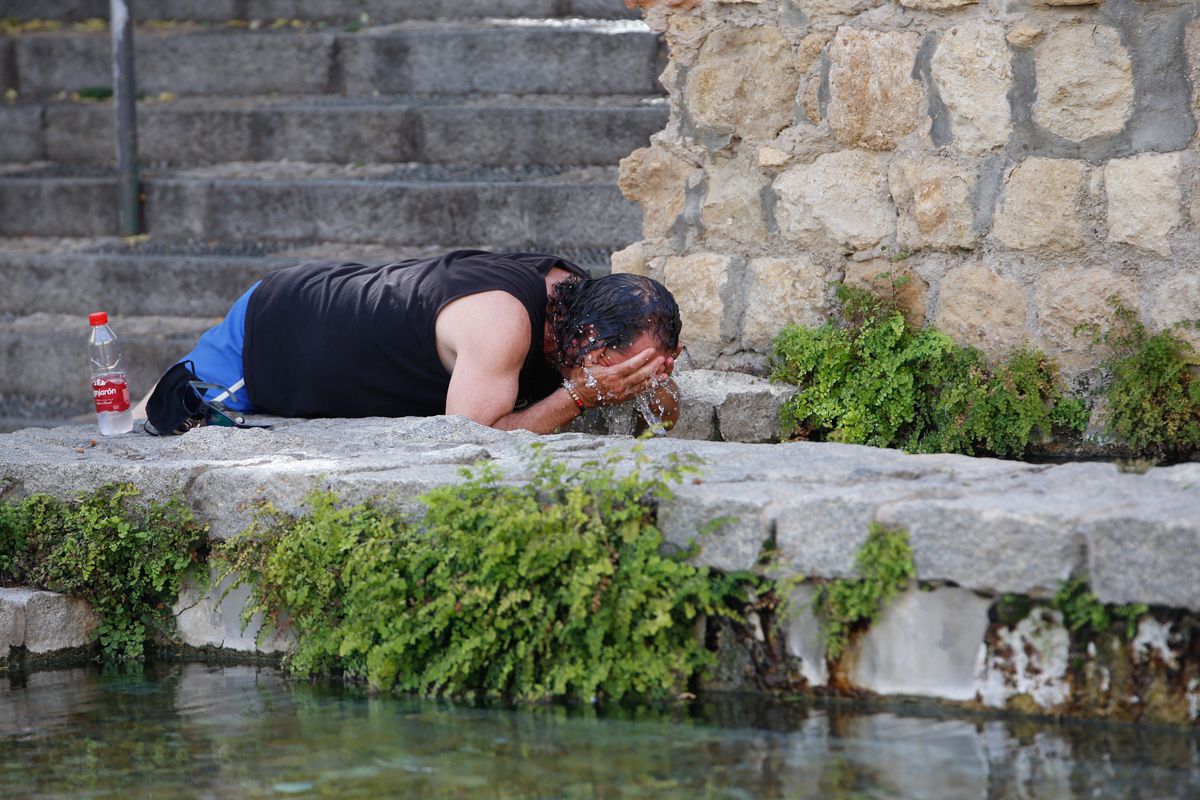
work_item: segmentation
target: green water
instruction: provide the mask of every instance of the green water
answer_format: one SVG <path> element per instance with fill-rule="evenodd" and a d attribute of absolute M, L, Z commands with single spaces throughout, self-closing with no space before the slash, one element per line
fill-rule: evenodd
<path fill-rule="evenodd" d="M 167 664 L 136 677 L 79 669 L 0 679 L 0 797 L 109 797 L 636 798 L 1169 798 L 1200 797 L 1200 743 L 1195 732 L 1116 725 L 1055 725 L 989 718 L 957 719 L 897 711 L 871 712 L 834 704 L 819 708 L 799 703 L 749 703 L 724 697 L 674 712 L 616 712 L 597 715 L 588 709 L 485 710 L 290 684 L 272 669 Z"/>

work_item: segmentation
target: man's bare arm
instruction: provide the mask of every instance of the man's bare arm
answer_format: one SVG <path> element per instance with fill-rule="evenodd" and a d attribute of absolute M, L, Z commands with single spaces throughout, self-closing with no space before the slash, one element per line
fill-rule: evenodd
<path fill-rule="evenodd" d="M 522 429 L 541 434 L 553 432 L 572 421 L 582 411 L 566 389 L 559 389 L 525 409 L 512 411 L 518 392 L 520 371 L 528 354 L 531 332 L 528 316 L 518 300 L 504 293 L 490 292 L 463 298 L 447 306 L 439 316 L 437 323 L 439 353 L 450 363 L 451 375 L 446 404 L 446 414 L 462 414 L 477 422 L 504 430 Z M 582 368 L 577 368 L 571 377 L 577 395 L 587 407 L 625 402 L 649 387 L 652 378 L 664 368 L 666 358 L 649 349 L 615 365 L 589 364 L 590 378 L 585 378 Z"/>
<path fill-rule="evenodd" d="M 461 298 L 443 309 L 436 323 L 439 353 L 452 373 L 446 399 L 446 413 L 464 415 L 477 422 L 491 426 L 512 410 L 518 394 L 520 371 L 530 348 L 531 330 L 528 316 L 520 302 L 507 293 L 491 292 Z"/>

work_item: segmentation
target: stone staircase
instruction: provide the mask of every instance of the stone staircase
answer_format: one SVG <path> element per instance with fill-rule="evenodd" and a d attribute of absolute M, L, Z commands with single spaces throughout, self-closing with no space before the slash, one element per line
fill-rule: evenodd
<path fill-rule="evenodd" d="M 0 86 L 17 92 L 0 106 L 0 370 L 0 430 L 58 422 L 90 412 L 84 349 L 87 311 L 106 309 L 123 340 L 134 394 L 141 394 L 252 281 L 270 269 L 316 258 L 387 261 L 458 247 L 550 250 L 604 273 L 611 253 L 640 237 L 640 211 L 616 189 L 616 162 L 665 126 L 668 112 L 656 77 L 661 67 L 660 40 L 617 0 L 365 0 L 224 0 L 133 3 L 140 23 L 135 35 L 146 237 L 118 238 L 112 101 L 80 99 L 110 85 L 110 34 L 83 20 L 107 16 L 108 0 L 0 0 L 0 17 L 53 19 L 57 30 L 22 30 L 0 38 Z"/>

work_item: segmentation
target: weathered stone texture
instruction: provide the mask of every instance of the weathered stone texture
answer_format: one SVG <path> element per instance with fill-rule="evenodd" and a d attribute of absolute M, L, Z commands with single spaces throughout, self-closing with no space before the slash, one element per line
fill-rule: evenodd
<path fill-rule="evenodd" d="M 1022 22 L 1010 30 L 1006 38 L 1009 43 L 1015 47 L 1022 48 L 1028 48 L 1038 41 L 1044 35 L 1044 30 L 1040 27 L 1034 24 L 1027 22 Z"/>
<path fill-rule="evenodd" d="M 926 10 L 943 10 L 956 8 L 977 3 L 980 0 L 900 0 L 901 5 L 910 8 Z"/>
<path fill-rule="evenodd" d="M 943 34 L 931 62 L 932 75 L 942 100 L 949 110 L 955 146 L 965 152 L 980 153 L 1005 145 L 1011 133 L 1011 125 L 1008 95 L 1013 79 L 1010 54 L 1006 43 L 1004 28 L 998 24 L 978 20 L 954 27 Z"/>
<path fill-rule="evenodd" d="M 679 306 L 683 325 L 681 339 L 691 355 L 703 364 L 715 357 L 722 341 L 721 328 L 726 308 L 721 293 L 729 279 L 730 258 L 710 253 L 700 253 L 684 257 L 669 257 L 664 266 L 664 283 L 674 294 Z"/>
<path fill-rule="evenodd" d="M 58 593 L 24 588 L 0 588 L 0 652 L 7 658 L 9 647 L 22 647 L 34 654 L 46 654 L 61 650 L 87 647 L 93 642 L 95 631 L 101 622 L 85 601 Z"/>
<path fill-rule="evenodd" d="M 1043 709 L 1054 709 L 1067 701 L 1070 695 L 1070 685 L 1067 677 L 1070 655 L 1070 636 L 1064 625 L 1060 611 L 1040 608 L 1011 628 L 1002 628 L 997 634 L 998 641 L 989 654 L 979 694 L 984 705 L 1003 709 L 1012 697 L 1026 696 Z"/>
<path fill-rule="evenodd" d="M 782 173 L 774 183 L 778 199 L 776 217 L 783 236 L 807 247 L 836 247 L 851 251 L 870 249 L 891 236 L 895 229 L 895 214 L 887 184 L 887 155 L 866 150 L 847 150 L 820 156 L 813 163 L 793 167 Z"/>
<path fill-rule="evenodd" d="M 1051 270 L 1039 276 L 1034 288 L 1034 295 L 1038 326 L 1037 346 L 1056 360 L 1065 373 L 1076 374 L 1100 360 L 1104 356 L 1091 342 L 1090 334 L 1083 330 L 1076 334 L 1078 326 L 1094 325 L 1105 331 L 1115 322 L 1114 310 L 1109 298 L 1116 298 L 1127 306 L 1136 308 L 1137 292 L 1135 281 L 1128 276 L 1097 267 L 1085 268 L 1066 268 Z"/>
<path fill-rule="evenodd" d="M 1189 263 L 1200 229 L 1200 167 L 1183 142 L 1200 116 L 1200 23 L 1187 3 L 1102 3 L 1097 0 L 768 0 L 761 3 L 712 0 L 675 14 L 667 29 L 674 65 L 668 76 L 673 119 L 654 142 L 690 162 L 656 178 L 626 167 L 624 183 L 646 182 L 647 190 L 626 188 L 646 212 L 647 247 L 618 255 L 623 268 L 655 273 L 669 253 L 721 252 L 737 266 L 719 304 L 727 317 L 715 366 L 758 370 L 773 333 L 796 316 L 785 304 L 829 314 L 808 279 L 785 294 L 748 262 L 770 258 L 820 265 L 830 278 L 864 285 L 880 259 L 914 257 L 906 272 L 915 279 L 900 300 L 908 321 L 934 324 L 995 360 L 1025 343 L 1049 348 L 1073 377 L 1099 364 L 1104 354 L 1085 350 L 1066 329 L 1105 317 L 1093 308 L 1116 290 L 1153 330 L 1198 317 Z M 1087 287 L 1065 286 L 1060 296 L 1043 296 L 1062 269 L 1074 269 Z M 1200 332 L 1180 328 L 1178 335 L 1200 344 Z M 673 192 L 653 185 L 674 181 Z"/>
<path fill-rule="evenodd" d="M 767 181 L 757 169 L 750 158 L 724 160 L 709 170 L 707 178 L 707 193 L 701 208 L 701 220 L 707 237 L 717 237 L 743 244 L 755 245 L 766 238 L 767 228 L 762 206 L 761 193 Z"/>
<path fill-rule="evenodd" d="M 1151 294 L 1147 313 L 1149 326 L 1156 331 L 1170 328 L 1179 337 L 1188 340 L 1200 353 L 1200 329 L 1192 325 L 1176 325 L 1182 322 L 1200 324 L 1200 266 L 1192 264 L 1181 267 L 1156 287 Z"/>
<path fill-rule="evenodd" d="M 626 198 L 641 205 L 643 209 L 643 235 L 648 239 L 664 237 L 684 209 L 687 180 L 693 170 L 693 166 L 658 145 L 637 150 L 620 162 L 619 187 Z"/>
<path fill-rule="evenodd" d="M 685 93 L 685 103 L 696 125 L 719 134 L 735 134 L 744 138 L 763 139 L 772 137 L 793 120 L 800 75 L 793 51 L 777 28 L 763 25 L 747 28 L 723 27 L 709 34 L 701 48 L 698 62 L 689 73 Z"/>
<path fill-rule="evenodd" d="M 645 276 L 649 276 L 648 263 L 645 254 L 645 248 L 643 242 L 636 242 L 621 250 L 613 253 L 610 260 L 612 273 L 625 273 Z"/>
<path fill-rule="evenodd" d="M 1103 603 L 1161 603 L 1173 606 L 1193 608 L 1200 605 L 1200 582 L 1189 559 L 1179 554 L 1194 551 L 1200 541 L 1195 520 L 1189 519 L 1188 507 L 1196 494 L 1195 486 L 1182 485 L 1144 514 L 1132 514 L 1115 507 L 1089 520 L 1086 527 L 1088 546 L 1088 571 L 1092 589 Z M 1150 581 L 1169 588 L 1166 592 L 1149 590 Z"/>
<path fill-rule="evenodd" d="M 1017 280 L 999 275 L 987 267 L 979 264 L 969 264 L 954 269 L 947 273 L 941 283 L 934 325 L 961 343 L 979 348 L 988 353 L 1002 355 L 1021 345 L 1027 336 L 1027 296 L 1024 288 Z"/>
<path fill-rule="evenodd" d="M 970 194 L 975 177 L 970 170 L 961 167 L 951 160 L 936 156 L 913 157 L 905 156 L 894 159 L 889 168 L 889 188 L 899 214 L 896 245 L 900 250 L 967 248 L 974 247 L 973 215 Z"/>
<path fill-rule="evenodd" d="M 825 634 L 821 624 L 813 609 L 816 598 L 816 587 L 811 584 L 801 584 L 793 589 L 787 598 L 786 617 L 782 622 L 789 656 L 800 660 L 801 674 L 811 688 L 823 686 L 829 681 L 825 650 Z"/>
<path fill-rule="evenodd" d="M 926 306 L 929 284 L 903 262 L 894 263 L 885 259 L 874 259 L 865 261 L 851 261 L 846 264 L 843 282 L 848 285 L 866 288 L 884 297 L 894 296 L 898 307 L 908 322 L 915 327 L 921 327 L 926 321 Z"/>
<path fill-rule="evenodd" d="M 1090 22 L 1084 24 L 1065 26 L 1052 31 L 1036 48 L 1037 98 L 1033 106 L 1034 121 L 1052 132 L 1072 141 L 1082 141 L 1095 137 L 1120 133 L 1132 112 L 1134 95 L 1132 62 L 1117 30 L 1111 26 Z"/>
<path fill-rule="evenodd" d="M 829 76 L 830 97 L 828 111 L 830 128 L 838 142 L 844 146 L 884 150 L 892 149 L 916 126 L 922 95 L 922 86 L 911 74 L 921 36 L 915 33 L 887 32 L 841 27 L 829 48 L 830 71 Z"/>
<path fill-rule="evenodd" d="M 699 369 L 677 371 L 675 378 L 680 396 L 680 419 L 668 435 L 673 438 L 699 440 L 718 440 L 718 431 L 725 441 L 754 442 L 778 442 L 780 431 L 779 416 L 780 406 L 795 392 L 795 388 L 784 384 L 776 384 L 755 376 L 733 372 Z"/>
<path fill-rule="evenodd" d="M 1082 226 L 1079 204 L 1086 163 L 1076 160 L 1032 157 L 1024 160 L 1010 170 L 1004 185 L 1003 193 L 994 223 L 994 235 L 1004 246 L 1015 249 L 1028 249 L 1042 247 L 1058 251 L 1072 250 L 1082 246 Z"/>
<path fill-rule="evenodd" d="M 1200 21 L 1192 21 L 1185 28 L 1185 54 L 1188 77 L 1192 92 L 1191 97 L 1191 107 L 1194 111 L 1200 108 Z M 1193 136 L 1192 142 L 1194 146 L 1200 139 L 1200 126 Z"/>
<path fill-rule="evenodd" d="M 1170 234 L 1182 221 L 1181 153 L 1146 153 L 1133 157 L 1108 161 L 1104 170 L 1107 206 L 1108 241 L 1127 243 L 1166 257 L 1171 255 Z"/>
<path fill-rule="evenodd" d="M 979 690 L 978 680 L 986 653 L 984 638 L 988 627 L 988 611 L 991 601 L 964 589 L 948 587 L 926 592 L 912 587 L 891 602 L 850 651 L 849 677 L 854 685 L 881 694 L 903 694 L 965 701 L 974 700 Z"/>
<path fill-rule="evenodd" d="M 750 260 L 746 276 L 745 304 L 742 326 L 742 342 L 747 349 L 765 349 L 784 326 L 790 324 L 813 326 L 823 322 L 827 312 L 825 296 L 827 282 L 824 270 L 805 257 L 790 258 L 760 258 Z"/>
<path fill-rule="evenodd" d="M 241 610 L 249 602 L 251 588 L 248 584 L 230 589 L 235 577 L 226 575 L 219 583 L 220 574 L 214 569 L 212 586 L 203 590 L 191 580 L 185 584 L 172 610 L 176 617 L 179 640 L 186 645 L 199 648 L 219 648 L 242 652 L 281 653 L 294 644 L 294 637 L 290 631 L 263 631 L 263 614 L 257 614 L 246 624 L 242 625 Z M 263 632 L 262 641 L 257 641 Z"/>
<path fill-rule="evenodd" d="M 820 17 L 826 15 L 849 15 L 858 13 L 880 5 L 885 1 L 883 0 L 786 0 L 810 17 Z"/>

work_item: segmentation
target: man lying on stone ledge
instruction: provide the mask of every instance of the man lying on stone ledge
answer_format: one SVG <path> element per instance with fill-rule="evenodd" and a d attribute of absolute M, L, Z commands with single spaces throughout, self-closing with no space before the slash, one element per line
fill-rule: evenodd
<path fill-rule="evenodd" d="M 182 433 L 207 421 L 223 422 L 243 411 L 291 417 L 427 416 L 453 413 L 499 429 L 550 433 L 569 423 L 587 408 L 620 404 L 648 392 L 650 410 L 669 426 L 678 418 L 677 394 L 670 376 L 679 352 L 680 311 L 669 290 L 651 279 L 621 273 L 592 279 L 586 271 L 564 259 L 549 255 L 461 250 L 430 258 L 376 266 L 347 263 L 310 263 L 269 273 L 236 301 L 223 321 L 202 335 L 194 349 L 162 377 L 146 402 L 148 433 Z"/>

